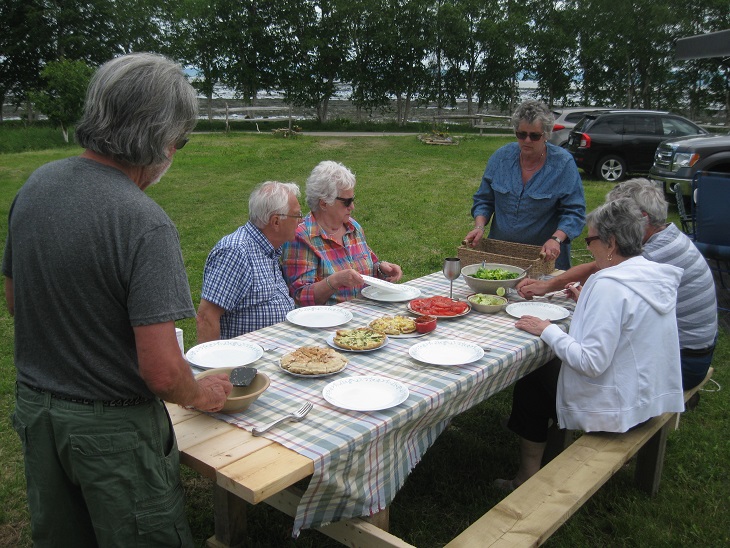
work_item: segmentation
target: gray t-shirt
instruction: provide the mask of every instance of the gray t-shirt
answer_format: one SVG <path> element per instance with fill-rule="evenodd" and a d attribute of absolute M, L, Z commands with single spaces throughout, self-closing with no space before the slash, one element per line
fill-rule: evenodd
<path fill-rule="evenodd" d="M 655 262 L 669 264 L 682 268 L 684 271 L 677 294 L 677 308 L 676 312 L 679 334 L 680 349 L 705 349 L 714 343 L 717 330 L 717 306 L 714 282 L 711 272 L 705 260 L 691 240 L 674 225 L 670 223 L 665 229 L 651 236 L 644 245 L 643 254 L 646 258 Z"/>
<path fill-rule="evenodd" d="M 113 400 L 152 395 L 139 373 L 133 326 L 156 324 L 195 316 L 176 228 L 164 211 L 119 170 L 79 156 L 50 163 L 36 170 L 17 194 L 10 212 L 8 233 L 2 267 L 4 275 L 13 279 L 15 310 L 15 359 L 18 381 L 62 395 L 90 399 Z"/>

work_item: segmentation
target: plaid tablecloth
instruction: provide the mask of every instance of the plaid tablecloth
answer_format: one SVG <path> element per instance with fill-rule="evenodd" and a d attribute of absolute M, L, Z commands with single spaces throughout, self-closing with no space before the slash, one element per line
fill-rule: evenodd
<path fill-rule="evenodd" d="M 524 375 L 552 358 L 554 354 L 540 339 L 514 327 L 515 319 L 505 313 L 484 314 L 473 311 L 460 318 L 440 320 L 435 331 L 421 338 L 391 338 L 385 347 L 372 352 L 346 353 L 349 363 L 345 370 L 331 377 L 309 379 L 292 376 L 278 368 L 278 357 L 304 345 L 326 345 L 326 338 L 336 329 L 309 329 L 285 322 L 239 337 L 269 347 L 276 347 L 253 365 L 270 376 L 271 386 L 247 411 L 236 414 L 214 414 L 218 418 L 248 430 L 271 421 L 298 408 L 305 401 L 313 402 L 314 408 L 303 422 L 284 423 L 264 436 L 314 460 L 314 473 L 297 509 L 293 533 L 296 537 L 301 529 L 354 517 L 371 515 L 386 508 L 422 456 L 454 417 L 509 386 Z M 365 412 L 345 410 L 329 404 L 322 396 L 323 387 L 336 379 L 359 375 L 373 375 L 399 380 L 411 393 L 405 403 L 383 411 Z M 474 342 L 489 349 L 481 359 L 470 364 L 446 367 L 426 366 L 410 357 L 409 348 L 423 340 L 452 339 Z M 371 320 L 386 314 L 407 314 L 406 303 L 389 303 L 361 298 L 338 305 L 353 313 L 353 319 L 342 327 L 366 326 Z M 440 271 L 407 283 L 421 290 L 423 297 L 448 294 L 449 283 Z M 472 292 L 461 278 L 454 282 L 454 297 L 464 298 Z M 573 310 L 572 301 L 557 298 L 554 303 Z M 567 329 L 568 319 L 560 322 Z"/>

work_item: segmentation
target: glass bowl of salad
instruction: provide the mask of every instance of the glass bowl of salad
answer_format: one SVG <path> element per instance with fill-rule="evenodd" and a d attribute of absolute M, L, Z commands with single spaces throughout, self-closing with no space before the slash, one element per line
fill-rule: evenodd
<path fill-rule="evenodd" d="M 489 294 L 479 293 L 468 296 L 467 300 L 474 310 L 485 313 L 496 313 L 502 310 L 508 301 L 506 297 L 503 297 Z"/>
<path fill-rule="evenodd" d="M 463 277 L 469 287 L 477 293 L 497 295 L 504 295 L 507 289 L 515 287 L 526 275 L 525 270 L 519 267 L 510 265 L 495 263 L 478 263 L 472 265 L 464 266 L 461 271 Z"/>

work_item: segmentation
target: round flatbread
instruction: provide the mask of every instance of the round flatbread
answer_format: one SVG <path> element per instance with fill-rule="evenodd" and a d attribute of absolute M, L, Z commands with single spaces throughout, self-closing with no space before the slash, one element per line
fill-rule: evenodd
<path fill-rule="evenodd" d="M 412 333 L 416 331 L 416 326 L 415 322 L 412 318 L 404 316 L 397 315 L 395 316 L 383 316 L 372 321 L 369 325 L 370 328 L 378 332 L 388 335 L 396 335 Z"/>
<path fill-rule="evenodd" d="M 332 348 L 324 347 L 305 346 L 298 349 L 281 357 L 281 367 L 293 373 L 304 375 L 320 375 L 338 372 L 344 368 L 347 363 L 347 359 Z"/>
<path fill-rule="evenodd" d="M 386 340 L 386 335 L 370 328 L 342 329 L 337 331 L 333 339 L 335 345 L 344 349 L 353 350 L 370 350 L 378 348 L 384 345 Z"/>

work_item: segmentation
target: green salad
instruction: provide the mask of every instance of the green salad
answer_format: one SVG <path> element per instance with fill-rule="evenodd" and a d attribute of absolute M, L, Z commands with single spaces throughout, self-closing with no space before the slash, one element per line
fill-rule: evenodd
<path fill-rule="evenodd" d="M 509 271 L 502 269 L 489 269 L 481 267 L 473 275 L 473 276 L 480 279 L 491 280 L 508 280 L 517 278 L 519 275 L 518 273 Z"/>

